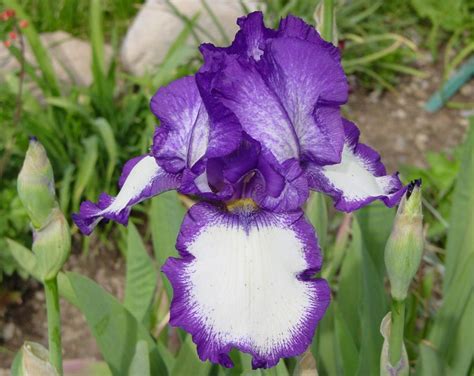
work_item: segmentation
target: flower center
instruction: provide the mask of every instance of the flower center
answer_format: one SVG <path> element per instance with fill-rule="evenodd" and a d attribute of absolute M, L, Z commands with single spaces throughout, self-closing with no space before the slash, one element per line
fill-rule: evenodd
<path fill-rule="evenodd" d="M 252 213 L 258 210 L 258 206 L 253 199 L 249 198 L 242 198 L 244 199 L 240 199 L 229 201 L 226 206 L 229 212 L 237 214 L 246 213 Z"/>

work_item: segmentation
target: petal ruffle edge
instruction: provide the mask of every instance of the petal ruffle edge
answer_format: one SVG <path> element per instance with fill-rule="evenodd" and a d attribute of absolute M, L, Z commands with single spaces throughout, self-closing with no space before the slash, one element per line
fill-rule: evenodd
<path fill-rule="evenodd" d="M 181 258 L 169 258 L 162 269 L 173 286 L 174 294 L 171 306 L 171 324 L 182 328 L 190 333 L 197 346 L 199 357 L 227 367 L 234 366 L 228 352 L 233 348 L 252 354 L 252 368 L 267 368 L 275 366 L 281 358 L 295 356 L 304 352 L 311 343 L 317 325 L 327 308 L 330 298 L 330 290 L 325 280 L 311 278 L 321 265 L 321 257 L 313 229 L 305 220 L 302 212 L 279 214 L 258 210 L 254 212 L 245 211 L 230 213 L 206 203 L 201 203 L 192 207 L 184 220 L 177 244 Z"/>

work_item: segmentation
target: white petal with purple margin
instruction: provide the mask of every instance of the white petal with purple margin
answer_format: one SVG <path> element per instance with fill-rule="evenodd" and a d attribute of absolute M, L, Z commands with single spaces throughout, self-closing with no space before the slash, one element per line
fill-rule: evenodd
<path fill-rule="evenodd" d="M 374 150 L 366 145 L 359 142 L 359 131 L 355 124 L 343 119 L 345 135 L 345 140 L 340 163 L 331 165 L 320 166 L 310 163 L 305 167 L 305 174 L 308 179 L 310 188 L 326 193 L 333 197 L 337 209 L 344 211 L 353 211 L 375 200 L 380 199 L 389 207 L 396 205 L 399 201 L 405 190 L 397 174 L 387 175 L 385 168 L 380 159 L 380 155 Z"/>
<path fill-rule="evenodd" d="M 259 210 L 252 206 L 243 206 L 230 213 L 208 204 L 202 203 L 192 207 L 183 223 L 177 244 L 182 259 L 170 258 L 163 268 L 174 288 L 174 296 L 171 308 L 171 324 L 181 327 L 191 333 L 197 346 L 200 358 L 231 367 L 232 362 L 228 354 L 232 347 L 253 354 L 253 368 L 267 368 L 276 365 L 280 358 L 298 355 L 305 351 L 311 342 L 317 324 L 323 315 L 329 303 L 329 288 L 324 280 L 311 278 L 321 265 L 321 257 L 313 229 L 304 219 L 302 212 L 279 214 Z"/>
<path fill-rule="evenodd" d="M 91 233 L 94 228 L 102 219 L 113 220 L 123 224 L 127 224 L 130 211 L 132 206 L 146 199 L 171 189 L 175 189 L 179 183 L 179 179 L 174 175 L 166 173 L 156 162 L 155 158 L 149 155 L 145 155 L 132 159 L 126 163 L 119 181 L 120 190 L 117 196 L 113 197 L 103 193 L 100 196 L 97 204 L 87 201 L 82 203 L 79 212 L 72 215 L 73 220 L 82 232 L 87 235 Z"/>

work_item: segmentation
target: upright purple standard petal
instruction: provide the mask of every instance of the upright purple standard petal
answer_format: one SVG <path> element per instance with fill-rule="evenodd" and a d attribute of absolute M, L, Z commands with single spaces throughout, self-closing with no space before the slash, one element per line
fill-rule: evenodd
<path fill-rule="evenodd" d="M 336 163 L 340 161 L 344 135 L 339 106 L 347 102 L 348 88 L 347 81 L 341 66 L 337 48 L 322 40 L 314 29 L 295 17 L 289 17 L 282 21 L 278 31 L 273 31 L 264 27 L 261 13 L 254 13 L 239 21 L 241 29 L 231 47 L 225 48 L 217 48 L 211 45 L 204 45 L 200 48 L 205 60 L 205 64 L 198 74 L 198 85 L 200 76 L 206 76 L 208 85 L 202 90 L 209 91 L 236 115 L 245 131 L 274 155 L 280 163 L 290 158 L 307 159 L 320 163 Z"/>
<path fill-rule="evenodd" d="M 382 200 L 387 206 L 392 207 L 398 203 L 406 189 L 402 184 L 397 174 L 387 175 L 385 168 L 380 159 L 380 155 L 374 150 L 368 146 L 359 142 L 360 132 L 354 124 L 344 119 L 345 141 L 341 162 L 337 164 L 321 166 L 311 163 L 306 165 L 305 172 L 310 188 L 319 191 L 326 193 L 333 198 L 337 209 L 348 212 L 356 210 L 378 199 Z"/>
<path fill-rule="evenodd" d="M 163 268 L 174 289 L 174 295 L 171 306 L 171 324 L 182 328 L 191 333 L 201 359 L 219 363 L 226 367 L 234 366 L 228 352 L 233 348 L 252 354 L 252 368 L 267 368 L 275 366 L 280 358 L 295 356 L 304 352 L 311 343 L 317 324 L 322 317 L 329 303 L 330 291 L 326 281 L 311 278 L 321 267 L 321 256 L 313 228 L 306 222 L 302 212 L 279 214 L 260 210 L 250 201 L 244 200 L 230 206 L 230 213 L 206 203 L 197 204 L 191 208 L 183 223 L 176 246 L 182 258 L 169 258 Z"/>
<path fill-rule="evenodd" d="M 150 102 L 153 113 L 161 120 L 161 125 L 155 132 L 153 147 L 153 153 L 162 167 L 171 173 L 178 173 L 187 168 L 191 169 L 204 158 L 221 156 L 227 154 L 236 148 L 240 141 L 240 127 L 237 121 L 230 111 L 222 108 L 218 109 L 212 108 L 213 112 L 211 116 L 203 101 L 193 76 L 189 76 L 177 80 L 165 87 L 159 89 Z"/>
<path fill-rule="evenodd" d="M 146 199 L 154 196 L 171 189 L 176 189 L 179 184 L 179 178 L 175 175 L 165 172 L 156 162 L 155 158 L 149 155 L 145 155 L 131 159 L 126 163 L 123 169 L 122 175 L 119 180 L 120 191 L 116 197 L 112 197 L 105 193 L 100 194 L 97 204 L 87 200 L 81 204 L 79 212 L 72 215 L 73 220 L 83 234 L 89 235 L 97 224 L 103 219 L 110 220 L 126 225 L 132 206 Z"/>

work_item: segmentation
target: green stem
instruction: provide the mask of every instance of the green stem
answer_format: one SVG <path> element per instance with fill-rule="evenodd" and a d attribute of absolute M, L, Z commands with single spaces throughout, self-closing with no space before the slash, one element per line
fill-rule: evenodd
<path fill-rule="evenodd" d="M 327 41 L 332 43 L 333 39 L 333 35 L 334 13 L 334 4 L 333 0 L 323 0 L 323 20 L 322 37 Z"/>
<path fill-rule="evenodd" d="M 63 375 L 62 356 L 61 331 L 60 311 L 57 278 L 56 276 L 52 279 L 44 282 L 47 311 L 48 333 L 50 363 L 58 370 L 59 375 Z"/>
<path fill-rule="evenodd" d="M 403 345 L 404 330 L 405 316 L 405 300 L 401 301 L 394 299 L 392 301 L 391 324 L 390 338 L 389 345 L 389 354 L 390 364 L 396 368 L 401 358 Z"/>

